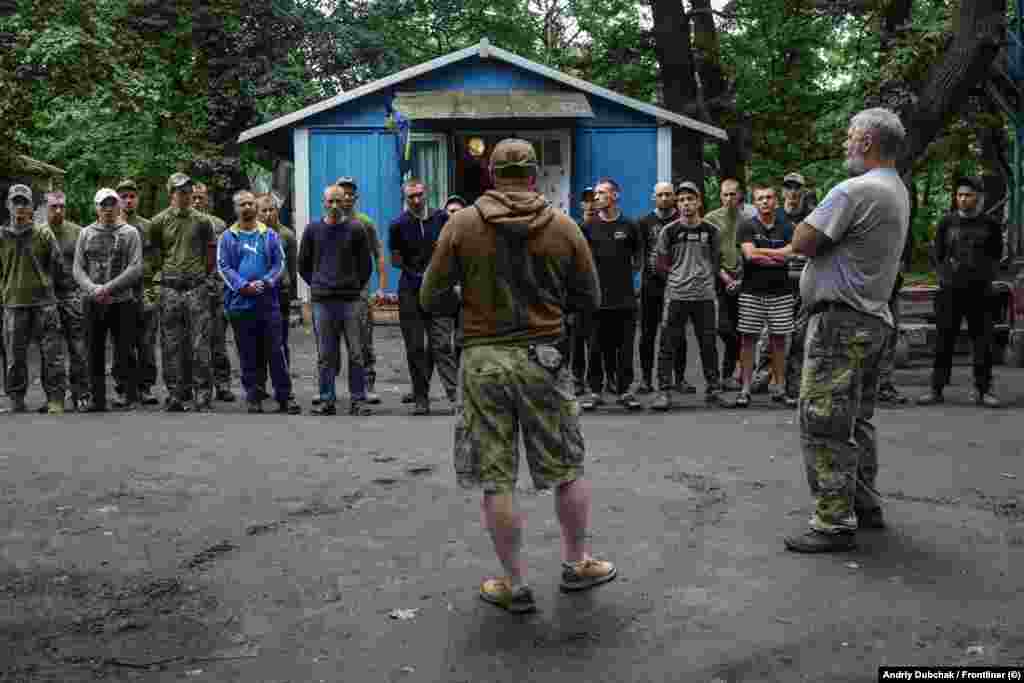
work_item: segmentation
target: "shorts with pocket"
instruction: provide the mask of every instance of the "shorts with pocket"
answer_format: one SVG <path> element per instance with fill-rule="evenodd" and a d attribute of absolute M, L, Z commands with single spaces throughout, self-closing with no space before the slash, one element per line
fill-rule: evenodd
<path fill-rule="evenodd" d="M 527 346 L 470 346 L 463 351 L 461 362 L 462 408 L 456 419 L 454 451 L 454 465 L 459 485 L 465 488 L 481 488 L 490 493 L 508 493 L 515 489 L 518 477 L 519 457 L 519 437 L 522 432 L 528 466 L 536 489 L 545 489 L 576 480 L 583 475 L 584 444 L 580 423 L 580 407 L 575 397 L 571 372 L 565 363 L 555 371 L 542 366 Z"/>

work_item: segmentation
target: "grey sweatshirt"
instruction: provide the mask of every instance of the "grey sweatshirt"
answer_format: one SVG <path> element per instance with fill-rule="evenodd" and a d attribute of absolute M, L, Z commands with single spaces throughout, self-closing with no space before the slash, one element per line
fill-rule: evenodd
<path fill-rule="evenodd" d="M 133 286 L 141 279 L 143 272 L 142 241 L 137 229 L 130 225 L 105 226 L 99 223 L 93 223 L 82 230 L 76 245 L 73 273 L 85 296 L 91 298 L 101 286 L 108 287 L 115 304 L 135 300 Z"/>

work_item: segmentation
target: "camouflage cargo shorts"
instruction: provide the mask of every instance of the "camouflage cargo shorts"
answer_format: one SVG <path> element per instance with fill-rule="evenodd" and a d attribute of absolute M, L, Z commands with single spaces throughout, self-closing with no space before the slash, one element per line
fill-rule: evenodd
<path fill-rule="evenodd" d="M 544 345 L 539 347 L 491 346 L 468 347 L 464 350 L 461 363 L 463 403 L 456 421 L 454 452 L 454 463 L 459 485 L 466 488 L 481 488 L 494 494 L 514 491 L 518 479 L 520 430 L 525 444 L 527 462 L 536 489 L 545 489 L 576 480 L 583 475 L 584 443 L 580 425 L 580 408 L 574 393 L 571 373 L 554 346 Z"/>

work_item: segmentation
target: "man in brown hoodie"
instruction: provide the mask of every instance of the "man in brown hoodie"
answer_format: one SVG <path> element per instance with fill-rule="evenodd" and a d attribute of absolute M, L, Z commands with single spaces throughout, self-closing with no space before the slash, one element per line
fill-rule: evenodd
<path fill-rule="evenodd" d="M 552 210 L 542 195 L 534 191 L 539 163 L 530 142 L 510 138 L 499 143 L 492 152 L 491 168 L 495 189 L 487 192 L 470 207 L 451 216 L 441 234 L 420 290 L 420 304 L 427 310 L 443 305 L 456 284 L 462 285 L 464 349 L 460 371 L 463 399 L 456 424 L 454 451 L 455 468 L 460 486 L 484 489 L 483 514 L 506 576 L 482 582 L 480 598 L 512 612 L 534 611 L 533 593 L 525 582 L 522 543 L 524 521 L 514 497 L 518 468 L 518 434 L 522 430 L 531 475 L 538 490 L 555 487 L 557 515 L 562 528 L 563 558 L 561 586 L 564 591 L 584 590 L 614 579 L 617 570 L 611 563 L 591 558 L 586 548 L 591 489 L 583 478 L 584 446 L 571 374 L 558 347 L 566 312 L 591 312 L 600 304 L 600 290 L 591 253 L 579 228 L 565 214 Z"/>

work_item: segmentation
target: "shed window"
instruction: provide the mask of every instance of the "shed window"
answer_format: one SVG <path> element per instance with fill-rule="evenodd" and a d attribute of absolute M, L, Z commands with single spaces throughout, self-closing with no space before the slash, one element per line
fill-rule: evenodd
<path fill-rule="evenodd" d="M 443 208 L 443 204 L 448 195 L 448 153 L 446 136 L 442 134 L 413 133 L 411 143 L 411 170 L 405 179 L 416 177 L 420 179 L 427 185 L 427 207 L 432 208 Z"/>

